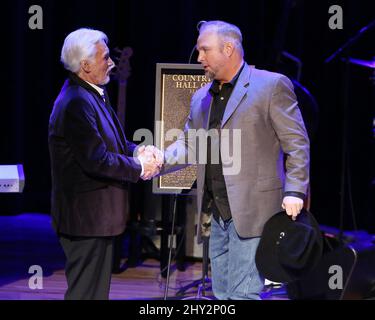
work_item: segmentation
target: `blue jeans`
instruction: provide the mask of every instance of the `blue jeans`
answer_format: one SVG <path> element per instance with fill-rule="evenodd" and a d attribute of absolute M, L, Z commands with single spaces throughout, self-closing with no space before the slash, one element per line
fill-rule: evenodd
<path fill-rule="evenodd" d="M 214 217 L 212 219 L 211 232 L 209 246 L 209 252 L 211 264 L 211 268 L 212 286 L 215 297 L 221 300 L 243 300 L 260 299 L 260 293 L 264 285 L 264 279 L 259 274 L 255 262 L 255 254 L 259 243 L 260 237 L 248 238 L 241 238 L 237 233 L 232 219 L 224 223 L 221 217 L 219 224 Z"/>

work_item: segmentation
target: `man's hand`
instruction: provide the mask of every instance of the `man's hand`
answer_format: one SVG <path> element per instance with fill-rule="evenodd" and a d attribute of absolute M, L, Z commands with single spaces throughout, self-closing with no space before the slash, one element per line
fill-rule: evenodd
<path fill-rule="evenodd" d="M 297 217 L 303 207 L 303 200 L 297 197 L 289 196 L 285 196 L 282 203 L 282 208 L 285 209 L 287 214 L 292 217 L 293 220 L 296 220 Z"/>
<path fill-rule="evenodd" d="M 140 177 L 144 180 L 149 180 L 160 172 L 160 169 L 163 164 L 164 160 L 164 156 L 162 150 L 161 152 L 158 148 L 148 145 L 150 146 L 144 147 L 146 146 L 142 146 L 138 149 L 137 154 L 138 159 L 142 162 L 144 171 L 142 176 Z"/>
<path fill-rule="evenodd" d="M 145 152 L 151 152 L 156 160 L 159 164 L 160 168 L 163 165 L 164 161 L 164 153 L 156 147 L 151 145 L 149 145 L 145 147 Z"/>

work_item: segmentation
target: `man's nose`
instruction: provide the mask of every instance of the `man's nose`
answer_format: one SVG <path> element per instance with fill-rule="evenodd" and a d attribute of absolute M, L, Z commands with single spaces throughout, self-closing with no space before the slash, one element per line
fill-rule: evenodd
<path fill-rule="evenodd" d="M 115 66 L 115 65 L 112 59 L 110 58 L 109 57 L 108 64 L 109 68 L 111 68 Z"/>
<path fill-rule="evenodd" d="M 201 53 L 199 53 L 197 60 L 200 64 L 203 60 L 203 54 Z"/>

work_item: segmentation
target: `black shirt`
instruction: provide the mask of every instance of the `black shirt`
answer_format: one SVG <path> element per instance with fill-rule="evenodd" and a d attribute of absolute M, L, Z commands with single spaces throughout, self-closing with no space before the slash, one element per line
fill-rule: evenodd
<path fill-rule="evenodd" d="M 221 123 L 225 110 L 228 101 L 241 72 L 244 66 L 244 63 L 240 69 L 235 76 L 230 82 L 222 84 L 221 89 L 220 88 L 220 83 L 218 80 L 214 80 L 209 90 L 213 98 L 211 109 L 210 118 L 209 128 L 221 128 Z"/>
<path fill-rule="evenodd" d="M 220 215 L 224 221 L 231 219 L 231 214 L 222 167 L 221 156 L 218 157 L 219 163 L 211 163 L 215 161 L 211 157 L 211 150 L 212 148 L 217 155 L 220 151 L 220 139 L 208 138 L 207 143 L 208 152 L 207 153 L 207 160 L 205 181 L 206 183 L 206 200 L 210 205 L 208 210 L 212 211 L 215 218 L 217 219 Z M 220 131 L 223 115 L 224 115 L 226 106 L 242 70 L 245 64 L 243 64 L 235 76 L 230 82 L 222 84 L 220 89 L 220 81 L 214 80 L 209 90 L 213 100 L 212 101 L 209 123 L 209 129 L 218 129 Z"/>

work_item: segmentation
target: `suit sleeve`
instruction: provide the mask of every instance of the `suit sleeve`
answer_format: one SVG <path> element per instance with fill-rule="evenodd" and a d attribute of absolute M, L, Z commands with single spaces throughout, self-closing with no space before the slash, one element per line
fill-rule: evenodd
<path fill-rule="evenodd" d="M 129 157 L 124 155 L 108 151 L 107 147 L 98 129 L 97 117 L 94 108 L 82 97 L 76 97 L 70 101 L 66 108 L 64 127 L 64 131 L 67 143 L 69 144 L 76 159 L 83 171 L 90 175 L 102 178 L 111 179 L 122 182 L 128 181 L 135 182 L 138 180 L 141 172 L 141 165 L 135 161 L 134 157 Z"/>
<path fill-rule="evenodd" d="M 168 147 L 164 152 L 165 162 L 160 172 L 160 175 L 180 170 L 192 164 L 197 164 L 197 158 L 195 140 L 194 135 L 188 133 L 190 129 L 194 129 L 193 123 L 192 106 L 184 127 L 184 131 L 180 134 L 176 141 L 170 145 Z M 193 105 L 194 95 L 193 97 L 191 105 Z"/>
<path fill-rule="evenodd" d="M 137 145 L 132 142 L 127 140 L 126 143 L 127 143 L 128 155 L 132 155 L 135 151 L 138 145 Z"/>
<path fill-rule="evenodd" d="M 298 192 L 306 195 L 309 182 L 310 145 L 307 133 L 301 113 L 298 106 L 292 83 L 287 77 L 281 76 L 276 82 L 272 94 L 270 106 L 270 111 L 271 122 L 281 144 L 282 149 L 286 157 L 285 167 L 286 171 L 286 175 L 284 192 Z"/>

